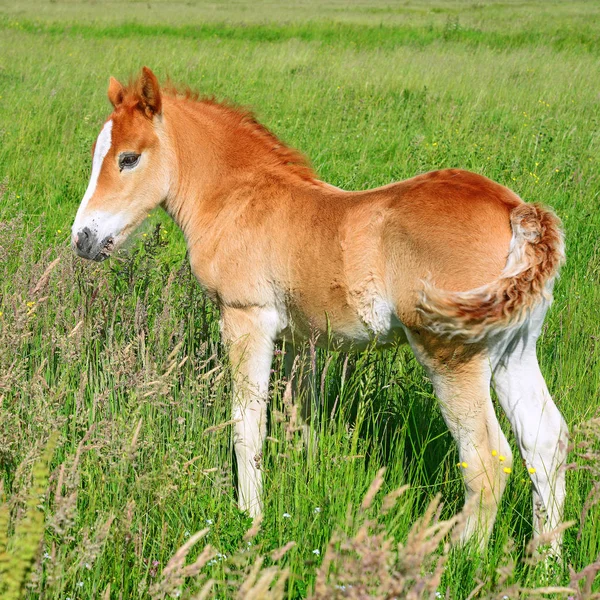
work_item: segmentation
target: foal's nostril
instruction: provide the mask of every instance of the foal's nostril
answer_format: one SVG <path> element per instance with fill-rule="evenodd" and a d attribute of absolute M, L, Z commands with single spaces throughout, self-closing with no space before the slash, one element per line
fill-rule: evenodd
<path fill-rule="evenodd" d="M 77 235 L 75 239 L 76 246 L 79 251 L 84 254 L 89 254 L 91 250 L 93 243 L 93 236 L 89 228 L 85 227 Z"/>

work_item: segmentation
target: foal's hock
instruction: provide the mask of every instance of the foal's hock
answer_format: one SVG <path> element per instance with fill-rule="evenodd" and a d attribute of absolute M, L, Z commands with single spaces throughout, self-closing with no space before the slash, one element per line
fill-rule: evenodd
<path fill-rule="evenodd" d="M 300 153 L 284 145 L 247 112 L 170 88 L 162 90 L 154 74 L 145 67 L 136 81 L 125 87 L 111 77 L 107 95 L 114 109 L 99 134 L 94 151 L 91 178 L 73 224 L 72 243 L 79 256 L 97 261 L 106 259 L 155 206 L 162 205 L 184 232 L 194 275 L 221 310 L 221 330 L 233 367 L 232 413 L 241 507 L 256 516 L 262 511 L 260 458 L 266 431 L 266 408 L 269 377 L 275 341 L 285 340 L 288 365 L 309 335 L 349 348 L 362 348 L 374 340 L 382 346 L 408 342 L 431 378 L 447 425 L 458 444 L 467 497 L 477 496 L 478 511 L 469 519 L 464 538 L 476 534 L 483 543 L 491 530 L 512 463 L 511 451 L 497 420 L 489 393 L 492 384 L 508 417 L 532 479 L 536 533 L 555 529 L 561 518 L 565 493 L 564 464 L 568 429 L 548 391 L 536 357 L 536 342 L 552 297 L 552 285 L 563 259 L 563 241 L 558 219 L 540 204 L 526 204 L 510 190 L 482 176 L 459 170 L 436 171 L 369 191 L 347 192 L 320 181 Z"/>

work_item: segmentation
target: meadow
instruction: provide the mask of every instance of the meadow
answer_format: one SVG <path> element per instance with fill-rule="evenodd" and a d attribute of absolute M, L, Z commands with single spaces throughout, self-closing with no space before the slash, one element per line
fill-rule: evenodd
<path fill-rule="evenodd" d="M 593 598 L 600 592 L 600 353 L 600 1 L 434 1 L 291 2 L 41 1 L 17 3 L 0 0 L 0 593 L 2 598 L 78 599 L 185 598 Z M 259 527 L 237 509 L 231 444 L 228 366 L 219 340 L 217 308 L 204 296 L 189 270 L 182 234 L 158 209 L 114 258 L 99 265 L 76 259 L 70 248 L 70 227 L 90 175 L 92 145 L 110 109 L 105 93 L 110 74 L 125 81 L 145 64 L 160 77 L 253 109 L 262 123 L 308 156 L 321 179 L 346 189 L 367 189 L 437 168 L 460 167 L 476 171 L 514 189 L 523 199 L 551 205 L 564 222 L 568 254 L 538 348 L 542 371 L 573 435 L 568 467 L 565 544 L 558 560 L 531 546 L 531 485 L 525 468 L 517 457 L 487 552 L 447 546 L 460 525 L 463 491 L 456 449 L 441 417 L 430 383 L 408 348 L 354 355 L 319 351 L 314 363 L 323 405 L 315 425 L 320 439 L 314 456 L 308 456 L 293 425 L 280 355 L 273 368 L 269 434 L 264 456 L 265 516 Z M 500 421 L 518 457 L 507 419 Z"/>

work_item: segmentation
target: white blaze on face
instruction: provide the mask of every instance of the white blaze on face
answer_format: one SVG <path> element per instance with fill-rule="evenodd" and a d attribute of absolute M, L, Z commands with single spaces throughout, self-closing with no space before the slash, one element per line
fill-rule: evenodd
<path fill-rule="evenodd" d="M 84 215 L 89 201 L 96 190 L 97 182 L 102 166 L 104 159 L 111 147 L 112 139 L 112 120 L 108 120 L 105 124 L 98 137 L 94 153 L 93 160 L 91 177 L 86 191 L 76 215 L 72 230 L 72 235 L 74 239 L 77 234 L 77 232 L 86 226 L 84 222 Z"/>

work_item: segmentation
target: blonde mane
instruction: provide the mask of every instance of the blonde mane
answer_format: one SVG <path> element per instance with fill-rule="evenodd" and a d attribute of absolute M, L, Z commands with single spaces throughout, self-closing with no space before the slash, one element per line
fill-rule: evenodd
<path fill-rule="evenodd" d="M 203 95 L 189 87 L 179 87 L 169 81 L 161 87 L 161 93 L 168 97 L 204 106 L 212 107 L 220 112 L 221 116 L 227 123 L 229 128 L 235 132 L 237 136 L 250 138 L 255 145 L 257 150 L 261 149 L 264 153 L 270 157 L 272 166 L 284 167 L 288 174 L 297 176 L 301 180 L 313 183 L 321 183 L 306 156 L 294 148 L 290 147 L 265 126 L 259 122 L 253 112 L 247 108 L 239 106 L 228 101 L 218 100 L 213 96 Z M 124 98 L 133 104 L 138 104 L 141 100 L 140 80 L 131 80 L 125 89 Z"/>

